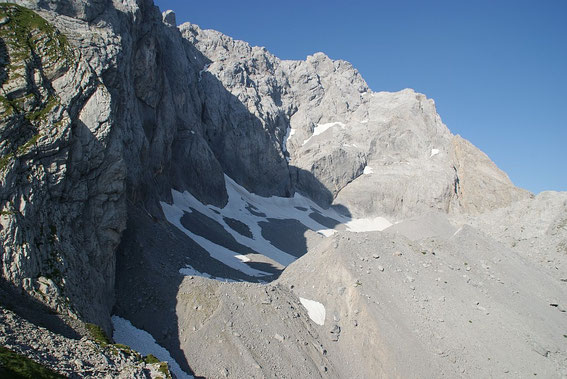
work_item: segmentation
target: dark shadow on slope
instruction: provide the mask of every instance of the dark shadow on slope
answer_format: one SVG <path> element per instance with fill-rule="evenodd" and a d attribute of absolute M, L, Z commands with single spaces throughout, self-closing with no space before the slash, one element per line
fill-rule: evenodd
<path fill-rule="evenodd" d="M 232 218 L 227 217 L 223 217 L 224 222 L 233 230 L 240 234 L 241 235 L 248 238 L 253 238 L 252 232 L 251 232 L 249 227 L 247 225 L 240 221 Z"/>
<path fill-rule="evenodd" d="M 305 236 L 305 232 L 309 229 L 296 219 L 280 219 L 268 218 L 267 221 L 262 221 L 258 223 L 262 229 L 262 236 L 277 248 L 285 252 L 298 258 L 307 253 L 307 242 Z"/>
<path fill-rule="evenodd" d="M 191 213 L 185 212 L 180 221 L 183 226 L 189 231 L 232 251 L 243 255 L 250 254 L 259 254 L 259 253 L 237 242 L 233 236 L 219 223 L 194 209 L 193 208 Z"/>
<path fill-rule="evenodd" d="M 10 63 L 10 58 L 8 52 L 7 47 L 3 39 L 1 37 L 0 40 L 0 85 L 1 87 L 8 78 L 8 74 L 6 68 Z"/>
<path fill-rule="evenodd" d="M 311 218 L 320 224 L 325 226 L 329 228 L 333 228 L 338 224 L 336 220 L 332 218 L 322 215 L 320 212 L 317 211 L 309 213 L 309 217 Z"/>
<path fill-rule="evenodd" d="M 266 276 L 258 278 L 255 278 L 255 281 L 261 282 L 261 283 L 274 281 L 280 276 L 283 270 L 267 262 L 251 261 L 246 263 L 247 265 L 254 269 L 265 272 L 271 274 L 270 276 Z"/>
<path fill-rule="evenodd" d="M 264 213 L 259 211 L 255 206 L 251 204 L 247 204 L 246 209 L 247 210 L 253 215 L 260 217 L 266 217 L 268 216 Z"/>
<path fill-rule="evenodd" d="M 15 287 L 4 279 L 0 277 L 0 306 L 4 307 L 12 311 L 21 317 L 38 326 L 43 327 L 53 332 L 72 339 L 80 339 L 81 335 L 70 325 L 73 321 L 59 314 L 21 290 Z"/>

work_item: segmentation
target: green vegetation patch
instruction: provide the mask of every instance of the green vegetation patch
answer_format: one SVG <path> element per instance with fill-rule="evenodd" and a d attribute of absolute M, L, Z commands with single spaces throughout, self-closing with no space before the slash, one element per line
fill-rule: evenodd
<path fill-rule="evenodd" d="M 109 345 L 109 347 L 112 353 L 116 355 L 121 352 L 122 353 L 126 356 L 132 356 L 135 360 L 139 362 L 143 361 L 141 354 L 136 351 L 132 349 L 128 346 L 123 344 L 116 343 L 116 344 Z"/>
<path fill-rule="evenodd" d="M 31 121 L 44 120 L 47 115 L 55 106 L 59 104 L 59 102 L 55 96 L 50 96 L 47 102 L 44 106 L 37 110 L 33 112 L 28 113 L 25 117 L 29 120 Z"/>
<path fill-rule="evenodd" d="M 43 71 L 43 68 L 68 67 L 73 60 L 73 52 L 65 36 L 35 12 L 19 5 L 4 3 L 0 3 L 0 18 L 3 22 L 0 26 L 0 38 L 4 43 L 5 51 L 0 51 L 4 56 L 0 61 L 4 61 L 3 65 L 7 76 L 1 81 L 12 82 L 11 87 L 20 90 L 14 90 L 6 96 L 0 96 L 1 116 L 7 118 L 23 113 L 28 121 L 42 121 L 59 102 L 56 96 L 50 95 L 46 100 L 42 100 L 40 94 L 31 90 L 28 76 L 32 74 L 31 68 Z M 34 102 L 38 105 L 35 110 L 26 112 Z M 35 85 L 43 85 L 41 82 Z"/>
<path fill-rule="evenodd" d="M 72 50 L 65 35 L 61 34 L 58 30 L 35 12 L 19 5 L 6 3 L 0 3 L 0 19 L 7 18 L 8 22 L 0 27 L 0 35 L 13 49 L 15 54 L 10 56 L 12 65 L 16 65 L 20 64 L 22 60 L 29 58 L 31 51 L 38 51 L 38 43 L 45 43 L 42 50 L 52 59 L 57 60 L 62 57 L 69 62 L 72 60 L 73 54 Z"/>
<path fill-rule="evenodd" d="M 17 148 L 16 154 L 17 156 L 22 155 L 28 152 L 28 151 L 33 145 L 37 144 L 37 142 L 40 136 L 38 132 L 37 134 L 34 135 L 27 141 L 22 145 Z"/>
<path fill-rule="evenodd" d="M 53 379 L 65 378 L 65 376 L 59 374 L 46 367 L 41 365 L 22 355 L 16 353 L 7 348 L 0 346 L 0 377 L 5 378 L 27 378 L 31 379 L 40 378 Z"/>
<path fill-rule="evenodd" d="M 2 115 L 3 119 L 11 116 L 15 113 L 18 108 L 17 107 L 16 101 L 10 100 L 4 96 L 0 95 L 0 103 L 3 108 Z"/>
<path fill-rule="evenodd" d="M 32 146 L 36 145 L 41 134 L 37 133 L 31 137 L 28 141 L 21 145 L 16 148 L 15 152 L 11 152 L 5 155 L 0 157 L 0 171 L 3 171 L 7 167 L 11 160 L 22 155 L 26 154 Z"/>
<path fill-rule="evenodd" d="M 1 156 L 0 159 L 0 171 L 3 171 L 8 165 L 12 159 L 13 157 L 13 153 L 9 153 L 4 156 Z"/>
<path fill-rule="evenodd" d="M 165 378 L 170 379 L 172 379 L 169 368 L 167 362 L 160 362 L 160 366 L 159 371 L 165 375 Z"/>
<path fill-rule="evenodd" d="M 148 364 L 153 364 L 160 363 L 160 360 L 153 355 L 151 354 L 149 354 L 143 358 L 144 362 Z"/>
<path fill-rule="evenodd" d="M 60 104 L 59 99 L 53 94 L 49 95 L 46 99 L 42 99 L 40 94 L 32 90 L 29 83 L 21 78 L 28 76 L 30 67 L 38 68 L 45 67 L 61 67 L 68 66 L 73 57 L 73 52 L 65 36 L 43 18 L 33 11 L 15 4 L 0 3 L 0 38 L 4 43 L 5 51 L 0 51 L 4 55 L 0 61 L 6 71 L 7 82 L 12 82 L 11 88 L 21 88 L 6 95 L 0 95 L 0 115 L 5 122 L 14 117 L 18 117 L 16 124 L 31 123 L 36 132 L 29 135 L 21 141 L 16 142 L 0 156 L 0 171 L 6 170 L 12 161 L 29 152 L 32 147 L 36 145 L 40 137 L 38 125 L 46 120 L 48 114 Z M 6 82 L 2 85 L 6 89 Z"/>
<path fill-rule="evenodd" d="M 94 341 L 102 345 L 107 345 L 112 343 L 101 327 L 95 324 L 89 323 L 85 323 L 85 326 Z"/>

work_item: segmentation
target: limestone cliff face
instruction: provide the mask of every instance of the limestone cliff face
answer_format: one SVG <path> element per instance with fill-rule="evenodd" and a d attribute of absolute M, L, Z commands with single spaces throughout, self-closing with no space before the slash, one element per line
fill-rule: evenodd
<path fill-rule="evenodd" d="M 201 74 L 203 78 L 215 77 L 243 104 L 262 121 L 264 127 L 276 136 L 283 152 L 289 160 L 294 189 L 305 193 L 323 205 L 342 204 L 354 215 L 388 215 L 401 218 L 436 209 L 448 212 L 482 212 L 530 196 L 527 192 L 514 187 L 508 178 L 484 154 L 462 138 L 453 136 L 440 119 L 433 101 L 409 89 L 394 93 L 372 92 L 356 69 L 349 62 L 331 59 L 322 53 L 317 53 L 303 61 L 287 61 L 279 59 L 260 47 L 253 47 L 242 41 L 236 41 L 216 31 L 200 29 L 197 25 L 186 24 L 179 26 L 183 36 L 198 48 L 211 62 Z"/>
<path fill-rule="evenodd" d="M 159 220 L 163 218 L 157 201 L 170 199 L 170 190 L 189 191 L 204 202 L 223 207 L 227 199 L 223 173 L 256 194 L 288 196 L 299 190 L 324 205 L 342 204 L 354 215 L 387 214 L 400 218 L 434 208 L 450 212 L 478 212 L 507 204 L 528 194 L 518 189 L 481 152 L 449 132 L 436 113 L 434 103 L 409 89 L 396 93 L 372 92 L 349 62 L 332 60 L 320 52 L 302 61 L 282 61 L 265 50 L 189 24 L 176 27 L 173 13 L 161 14 L 150 0 L 117 0 L 65 1 L 17 0 L 17 5 L 2 5 L 0 20 L 0 80 L 2 87 L 0 106 L 0 194 L 3 279 L 57 310 L 68 312 L 109 329 L 109 313 L 113 303 L 116 251 L 127 223 L 133 236 L 137 234 L 136 223 L 128 219 L 128 208 L 136 208 Z"/>
<path fill-rule="evenodd" d="M 0 124 L 2 165 L 0 176 L 0 191 L 2 255 L 2 275 L 4 279 L 61 312 L 77 313 L 90 321 L 100 322 L 106 318 L 103 311 L 112 306 L 114 265 L 112 258 L 125 224 L 125 186 L 126 168 L 118 141 L 112 138 L 115 117 L 111 109 L 111 94 L 85 57 L 85 51 L 74 49 L 71 41 L 51 24 L 32 11 L 19 6 L 3 5 L 1 9 L 3 23 L 0 27 L 2 46 L 2 119 Z"/>
<path fill-rule="evenodd" d="M 459 204 L 466 213 L 477 214 L 489 210 L 506 206 L 512 204 L 513 202 L 531 197 L 527 192 L 510 186 L 511 183 L 506 173 L 502 171 L 482 152 L 468 141 L 457 135 L 451 139 L 451 148 L 452 158 L 455 163 L 455 170 L 459 173 L 458 182 L 455 183 L 455 191 L 459 200 Z M 496 208 L 494 204 L 501 205 Z"/>

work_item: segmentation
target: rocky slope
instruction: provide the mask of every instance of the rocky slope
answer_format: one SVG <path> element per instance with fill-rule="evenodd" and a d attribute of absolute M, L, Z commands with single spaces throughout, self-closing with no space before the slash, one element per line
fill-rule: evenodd
<path fill-rule="evenodd" d="M 132 351 L 128 347 L 119 345 L 108 345 L 104 346 L 85 337 L 79 340 L 65 337 L 33 324 L 8 310 L 0 307 L 0 343 L 5 347 L 41 363 L 66 377 L 77 378 L 155 378 L 162 377 L 168 372 L 165 368 L 160 371 L 160 363 L 145 363 L 141 356 Z"/>
<path fill-rule="evenodd" d="M 561 377 L 567 374 L 564 331 L 565 309 L 549 306 L 564 296 L 564 286 L 539 272 L 539 268 L 525 264 L 520 257 L 469 226 L 448 237 L 433 236 L 413 241 L 402 235 L 379 232 L 358 234 L 342 233 L 330 238 L 289 267 L 278 281 L 269 286 L 227 284 L 199 278 L 186 279 L 179 289 L 177 311 L 183 318 L 181 337 L 182 346 L 195 371 L 207 377 L 219 377 L 219 362 L 233 377 L 354 377 L 359 378 L 382 377 L 534 377 Z M 325 311 L 323 326 L 311 320 L 300 298 L 319 302 Z M 208 298 L 195 298 L 190 295 L 202 287 Z M 432 224 L 432 219 L 415 221 L 423 229 Z"/>
<path fill-rule="evenodd" d="M 548 376 L 565 375 L 564 339 L 560 337 L 565 295 L 566 200 L 563 193 L 531 194 L 514 186 L 484 153 L 459 136 L 453 136 L 437 115 L 433 101 L 409 89 L 394 93 L 371 91 L 353 66 L 318 53 L 302 61 L 282 61 L 264 49 L 188 23 L 177 28 L 173 12 L 160 13 L 150 0 L 65 0 L 54 2 L 18 0 L 15 5 L 0 4 L 0 113 L 0 192 L 2 256 L 1 291 L 32 299 L 69 318 L 98 324 L 110 335 L 112 312 L 151 334 L 185 372 L 209 376 L 264 377 L 346 377 L 354 366 L 359 376 L 410 376 L 425 372 L 447 376 L 498 376 L 507 371 L 522 376 L 529 370 Z M 328 307 L 325 328 L 310 318 L 298 297 L 317 298 Z M 470 303 L 474 309 L 490 309 L 490 322 L 471 314 Z M 498 353 L 502 340 L 519 346 L 512 354 Z M 399 245 L 404 258 L 389 258 L 391 246 Z M 402 274 L 422 278 L 423 288 L 409 283 Z M 442 296 L 452 307 L 429 305 Z M 533 314 L 545 320 L 547 327 L 537 327 Z M 415 357 L 418 370 L 406 364 Z M 519 292 L 518 302 L 505 296 Z M 527 312 L 521 303 L 534 304 Z M 256 283 L 278 280 L 270 286 Z"/>

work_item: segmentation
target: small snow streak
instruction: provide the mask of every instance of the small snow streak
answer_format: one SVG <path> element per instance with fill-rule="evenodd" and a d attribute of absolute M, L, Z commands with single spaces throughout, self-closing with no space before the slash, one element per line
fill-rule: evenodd
<path fill-rule="evenodd" d="M 313 135 L 304 141 L 303 144 L 304 145 L 313 137 L 323 133 L 324 132 L 330 128 L 336 125 L 339 126 L 344 129 L 346 126 L 344 123 L 340 122 L 330 122 L 332 123 L 320 124 L 319 124 L 314 128 Z"/>
<path fill-rule="evenodd" d="M 306 309 L 311 320 L 320 326 L 324 325 L 326 314 L 326 310 L 323 304 L 316 301 L 303 298 L 300 297 L 300 302 Z"/>
<path fill-rule="evenodd" d="M 348 231 L 353 232 L 359 232 L 380 231 L 384 230 L 393 224 L 383 217 L 373 217 L 375 218 L 353 219 L 345 223 Z"/>

